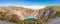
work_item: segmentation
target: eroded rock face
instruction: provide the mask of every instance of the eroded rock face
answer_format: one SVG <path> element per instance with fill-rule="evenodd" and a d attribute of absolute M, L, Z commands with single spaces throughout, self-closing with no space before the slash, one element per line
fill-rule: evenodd
<path fill-rule="evenodd" d="M 53 8 L 48 9 L 47 11 L 45 11 L 43 16 L 45 17 L 49 17 L 47 18 L 52 17 L 56 14 L 56 10 L 53 9 Z"/>
<path fill-rule="evenodd" d="M 19 18 L 19 19 L 24 20 L 26 18 L 37 18 L 38 12 L 39 11 L 33 10 L 13 10 L 13 13 L 17 15 Z"/>
<path fill-rule="evenodd" d="M 56 10 L 55 10 L 52 8 L 51 8 L 47 10 L 42 10 L 44 9 L 38 10 L 34 10 L 21 7 L 6 7 L 10 10 L 10 14 L 14 14 L 17 15 L 18 18 L 22 20 L 24 20 L 26 18 L 34 18 L 38 19 L 46 17 L 51 17 L 55 15 L 56 14 Z"/>
<path fill-rule="evenodd" d="M 55 15 L 56 13 L 56 9 L 55 11 L 52 7 L 50 10 L 50 13 L 48 17 L 51 17 Z"/>
<path fill-rule="evenodd" d="M 18 19 L 24 20 L 26 18 L 35 18 L 40 19 L 42 16 L 42 18 L 47 17 L 51 17 L 55 15 L 56 14 L 56 10 L 55 10 L 52 8 L 51 8 L 47 10 L 34 10 L 22 8 L 16 8 L 16 9 L 12 11 L 12 12 L 18 16 L 20 18 Z"/>

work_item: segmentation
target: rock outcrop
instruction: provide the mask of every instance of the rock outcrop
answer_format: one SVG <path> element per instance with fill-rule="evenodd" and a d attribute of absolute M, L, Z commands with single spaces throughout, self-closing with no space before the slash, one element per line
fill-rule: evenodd
<path fill-rule="evenodd" d="M 47 18 L 52 17 L 56 14 L 57 11 L 53 8 L 49 8 L 51 9 L 46 10 L 43 15 L 45 17 L 49 17 Z"/>

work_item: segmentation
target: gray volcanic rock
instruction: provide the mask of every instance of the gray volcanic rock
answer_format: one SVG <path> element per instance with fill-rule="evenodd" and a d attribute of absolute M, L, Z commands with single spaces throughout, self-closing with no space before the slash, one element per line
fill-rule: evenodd
<path fill-rule="evenodd" d="M 47 18 L 52 17 L 57 13 L 55 12 L 57 11 L 52 8 L 48 9 L 48 10 L 44 12 L 43 17 L 49 17 Z"/>
<path fill-rule="evenodd" d="M 60 24 L 60 17 L 57 17 L 51 20 L 52 21 L 45 23 L 48 24 Z"/>
<path fill-rule="evenodd" d="M 50 12 L 49 17 L 51 17 L 55 15 L 56 14 L 56 10 L 55 10 L 52 8 L 50 8 Z"/>

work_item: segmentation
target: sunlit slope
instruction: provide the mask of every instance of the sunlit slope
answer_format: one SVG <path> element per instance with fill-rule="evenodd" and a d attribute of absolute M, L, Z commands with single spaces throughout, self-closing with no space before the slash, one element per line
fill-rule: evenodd
<path fill-rule="evenodd" d="M 43 23 L 45 20 L 45 22 L 50 20 L 49 19 L 49 18 L 56 17 L 56 16 L 60 16 L 60 6 L 48 6 L 43 9 L 36 10 L 28 9 L 30 8 L 21 7 L 12 6 L 8 7 L 0 7 L 0 20 L 9 21 L 9 22 L 20 23 L 24 23 L 25 22 L 24 19 L 26 18 L 28 22 L 28 17 L 29 19 L 29 21 L 33 21 L 33 20 L 38 19 L 38 21 L 36 20 L 39 24 L 39 22 Z M 52 13 L 52 11 L 53 11 L 53 12 Z M 31 17 L 31 20 L 30 19 Z M 42 21 L 43 22 L 41 22 L 41 21 Z"/>
<path fill-rule="evenodd" d="M 60 6 L 47 6 L 43 9 L 47 9 L 46 10 L 50 8 L 54 8 L 56 11 L 60 11 Z"/>

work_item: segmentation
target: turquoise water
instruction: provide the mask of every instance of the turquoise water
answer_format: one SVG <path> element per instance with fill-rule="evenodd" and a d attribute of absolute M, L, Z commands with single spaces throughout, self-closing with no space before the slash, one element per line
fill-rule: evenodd
<path fill-rule="evenodd" d="M 28 22 L 32 21 L 33 22 L 38 20 L 35 18 L 25 18 L 24 20 Z"/>

